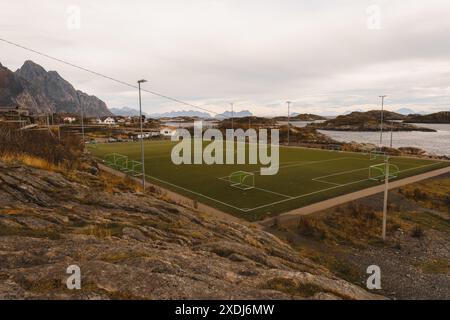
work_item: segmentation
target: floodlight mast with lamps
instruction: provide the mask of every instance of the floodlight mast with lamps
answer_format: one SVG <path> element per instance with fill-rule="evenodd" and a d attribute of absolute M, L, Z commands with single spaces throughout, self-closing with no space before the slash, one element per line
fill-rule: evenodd
<path fill-rule="evenodd" d="M 141 92 L 141 84 L 147 82 L 147 80 L 143 79 L 137 81 L 138 85 L 139 93 L 139 102 L 140 122 L 140 128 L 141 152 L 142 172 L 142 188 L 144 193 L 145 191 L 145 167 L 144 163 L 145 159 L 144 154 L 144 145 L 143 140 L 144 136 L 143 135 L 143 120 L 142 113 Z"/>

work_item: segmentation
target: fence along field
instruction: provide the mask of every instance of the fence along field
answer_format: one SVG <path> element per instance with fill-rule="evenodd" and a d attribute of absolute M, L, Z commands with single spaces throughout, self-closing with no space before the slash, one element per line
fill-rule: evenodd
<path fill-rule="evenodd" d="M 378 178 L 384 170 L 379 166 L 384 162 L 384 155 L 379 155 L 320 150 L 314 149 L 280 147 L 280 168 L 277 175 L 269 176 L 260 175 L 260 165 L 176 165 L 172 163 L 170 156 L 174 143 L 166 140 L 145 141 L 145 163 L 146 179 L 150 182 L 248 220 L 258 220 L 333 197 L 380 184 L 383 180 Z M 90 147 L 90 152 L 100 160 L 107 164 L 132 175 L 138 175 L 140 166 L 140 143 L 121 143 L 99 144 Z M 392 157 L 390 161 L 391 167 L 395 169 L 395 175 L 391 175 L 392 179 L 404 178 L 448 166 L 448 162 L 412 158 Z M 113 154 L 119 159 L 115 166 L 110 160 Z"/>

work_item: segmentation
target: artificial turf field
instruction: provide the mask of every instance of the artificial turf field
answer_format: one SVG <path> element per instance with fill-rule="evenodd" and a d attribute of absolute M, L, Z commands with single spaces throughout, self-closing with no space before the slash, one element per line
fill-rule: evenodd
<path fill-rule="evenodd" d="M 369 166 L 383 163 L 384 159 L 381 155 L 371 161 L 368 154 L 343 152 L 280 146 L 279 174 L 271 176 L 263 176 L 259 174 L 261 165 L 215 165 L 173 164 L 171 160 L 171 150 L 176 143 L 166 140 L 145 141 L 145 168 L 147 181 L 199 201 L 200 202 L 248 220 L 258 220 L 320 201 L 383 183 L 384 182 L 369 180 Z M 390 162 L 398 167 L 399 171 L 397 179 L 415 175 L 428 171 L 448 166 L 450 163 L 430 160 L 396 157 L 391 157 Z M 127 156 L 131 160 L 140 161 L 140 143 L 136 142 L 89 145 L 89 151 L 100 160 L 109 154 L 116 153 Z M 231 186 L 228 176 L 237 171 L 254 172 L 255 188 L 248 190 L 242 190 Z"/>

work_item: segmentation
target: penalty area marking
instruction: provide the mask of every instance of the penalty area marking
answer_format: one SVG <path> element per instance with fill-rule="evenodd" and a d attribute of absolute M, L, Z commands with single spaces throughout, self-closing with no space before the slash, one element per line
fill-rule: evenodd
<path fill-rule="evenodd" d="M 149 178 L 160 182 L 177 188 L 185 191 L 202 197 L 216 202 L 229 207 L 243 212 L 247 212 L 249 210 L 237 207 L 219 200 L 210 197 L 200 193 L 191 190 L 174 184 L 155 177 L 146 174 L 145 176 Z"/>
<path fill-rule="evenodd" d="M 283 197 L 287 198 L 291 198 L 291 196 L 280 193 L 266 189 L 257 187 L 253 187 L 252 189 L 258 190 L 269 193 L 277 195 Z M 219 178 L 218 179 L 223 181 L 230 182 L 230 181 L 228 176 Z M 248 209 L 246 210 L 252 210 L 250 209 L 246 208 Z"/>
<path fill-rule="evenodd" d="M 364 179 L 347 183 L 315 191 L 310 193 L 304 194 L 298 196 L 294 196 L 288 199 L 285 199 L 268 204 L 255 207 L 249 210 L 246 210 L 246 212 L 260 209 L 274 205 L 301 198 L 316 194 L 327 191 L 333 190 L 338 188 L 347 186 L 360 183 L 367 181 L 370 181 L 369 177 L 368 179 Z M 397 173 L 401 173 L 426 167 L 432 166 L 435 165 L 444 163 L 442 162 L 436 162 L 434 163 L 420 166 L 403 170 L 402 170 Z"/>

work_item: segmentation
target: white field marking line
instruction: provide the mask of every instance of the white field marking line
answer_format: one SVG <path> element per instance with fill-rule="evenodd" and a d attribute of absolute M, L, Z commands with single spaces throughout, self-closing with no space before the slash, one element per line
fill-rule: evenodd
<path fill-rule="evenodd" d="M 392 164 L 399 166 L 412 166 L 412 168 L 418 168 L 413 166 L 417 165 L 417 163 L 409 162 L 399 162 L 393 161 L 389 163 Z M 433 162 L 427 165 L 433 165 L 437 163 L 444 163 L 442 162 Z M 381 164 L 383 164 L 382 162 Z"/>
<path fill-rule="evenodd" d="M 323 192 L 346 186 L 363 182 L 371 180 L 369 179 L 364 179 L 362 180 L 356 181 L 345 184 L 324 189 L 319 190 L 314 192 L 293 197 L 289 199 L 285 199 L 269 204 L 256 207 L 252 208 L 253 209 L 246 210 L 246 212 L 251 211 L 274 205 L 292 200 L 298 199 L 304 197 Z M 436 162 L 436 163 L 420 166 L 400 171 L 399 172 L 399 173 L 413 170 L 438 164 L 442 164 L 444 162 Z"/>
<path fill-rule="evenodd" d="M 343 171 L 332 174 L 327 175 L 314 178 L 311 180 L 316 180 L 329 177 L 335 176 L 343 174 L 356 172 L 359 171 L 366 170 L 370 167 L 366 167 L 358 169 Z"/>
<path fill-rule="evenodd" d="M 283 166 L 280 166 L 279 169 L 283 169 L 293 167 L 303 166 L 318 163 L 323 163 L 327 162 L 336 161 L 347 159 L 355 159 L 351 157 L 342 157 L 340 158 L 336 158 L 324 160 L 320 160 L 303 162 L 293 162 L 297 164 L 295 164 Z M 261 170 L 257 170 L 253 171 L 248 171 L 251 173 L 259 173 L 260 171 Z"/>
<path fill-rule="evenodd" d="M 329 184 L 337 186 L 341 186 L 342 184 L 332 182 L 321 180 L 312 179 L 312 181 L 318 182 L 322 183 Z"/>
<path fill-rule="evenodd" d="M 334 184 L 338 186 L 344 186 L 348 184 L 337 184 L 328 181 L 318 180 L 324 178 L 337 175 L 350 173 L 358 171 L 368 170 L 370 168 L 369 167 L 358 169 L 343 172 L 320 177 L 311 179 L 320 182 Z M 398 171 L 398 173 L 406 172 L 409 171 L 435 165 L 444 163 L 442 162 L 435 162 L 435 163 L 419 166 L 403 170 Z M 361 180 L 359 181 L 363 181 L 365 180 Z M 371 180 L 369 179 L 368 179 L 366 180 Z"/>
<path fill-rule="evenodd" d="M 341 184 L 335 183 L 322 180 L 325 178 L 336 176 L 344 174 L 356 172 L 366 170 L 367 170 L 371 167 L 363 167 L 365 168 L 351 170 L 347 171 L 340 172 L 332 174 L 314 178 L 311 180 L 315 181 L 332 184 L 339 185 L 343 185 Z M 410 168 L 411 169 L 407 169 L 400 171 L 399 172 L 399 173 L 411 170 L 417 169 L 423 167 L 434 165 L 442 162 L 434 162 L 434 163 L 422 166 Z M 379 164 L 381 165 L 385 164 L 383 163 Z M 412 163 L 406 163 L 407 165 Z"/>
<path fill-rule="evenodd" d="M 286 198 L 290 198 L 292 197 L 284 194 L 279 193 L 266 189 L 257 187 L 253 187 L 253 189 L 259 190 L 265 192 L 270 193 L 281 196 Z M 223 181 L 230 182 L 228 175 L 227 177 L 216 178 Z"/>
<path fill-rule="evenodd" d="M 298 164 L 281 167 L 279 168 L 294 167 L 306 165 L 318 163 L 322 163 L 326 162 L 335 161 L 346 159 L 366 160 L 362 159 L 350 157 L 340 157 L 342 158 L 337 158 L 329 159 L 321 161 L 322 160 L 316 161 L 302 162 Z M 256 188 L 254 189 L 258 189 L 262 191 L 282 196 L 288 198 L 284 200 L 288 200 L 295 199 L 298 197 L 294 196 L 290 196 L 279 193 L 266 189 L 260 188 Z M 318 182 L 330 184 L 336 186 L 336 187 L 345 186 L 345 184 L 339 184 L 326 181 L 318 181 Z M 229 175 L 224 177 L 217 178 L 224 181 L 229 181 Z M 258 170 L 256 171 L 248 171 L 251 173 L 257 173 L 260 171 Z M 248 211 L 251 211 L 255 209 L 253 209 L 248 209 Z"/>
<path fill-rule="evenodd" d="M 309 196 L 315 194 L 327 191 L 346 186 L 366 181 L 371 179 L 365 179 L 357 181 L 356 181 L 345 184 L 323 189 L 309 193 L 300 195 L 298 196 L 292 197 L 289 199 L 285 199 L 271 203 L 266 205 L 259 206 L 248 210 L 248 211 L 252 211 L 266 207 L 274 205 L 292 200 L 298 199 Z"/>
<path fill-rule="evenodd" d="M 283 194 L 279 193 L 269 190 L 263 188 L 255 187 L 253 188 L 259 190 L 269 193 L 270 193 L 281 196 L 286 198 L 290 198 L 289 199 L 293 197 Z"/>
<path fill-rule="evenodd" d="M 333 184 L 338 186 L 339 185 L 344 185 L 342 184 L 334 183 L 329 181 L 323 180 L 325 178 L 342 175 L 344 174 L 356 172 L 366 170 L 370 169 L 368 168 L 370 167 L 366 167 L 358 169 L 357 169 L 340 172 L 324 176 L 313 178 L 312 181 L 315 181 L 323 183 Z"/>
<path fill-rule="evenodd" d="M 245 212 L 249 209 L 243 209 L 232 205 L 221 201 L 210 197 L 205 195 L 188 189 L 174 184 L 163 180 L 146 174 L 146 178 L 147 177 L 151 179 L 156 180 L 163 183 L 180 189 L 188 192 L 205 198 L 216 202 L 235 209 L 241 211 Z"/>
<path fill-rule="evenodd" d="M 149 178 L 163 183 L 180 189 L 185 191 L 205 198 L 216 202 L 232 208 L 243 212 L 246 212 L 250 209 L 243 209 L 232 205 L 221 201 L 202 194 L 188 189 L 174 184 L 155 177 L 154 177 L 147 174 L 145 176 Z M 102 160 L 99 158 L 98 158 L 98 159 Z"/>
<path fill-rule="evenodd" d="M 432 166 L 439 164 L 443 164 L 445 162 L 436 162 L 434 163 L 420 166 L 407 169 L 403 170 L 400 170 L 398 173 L 406 172 L 409 171 L 422 168 Z"/>

